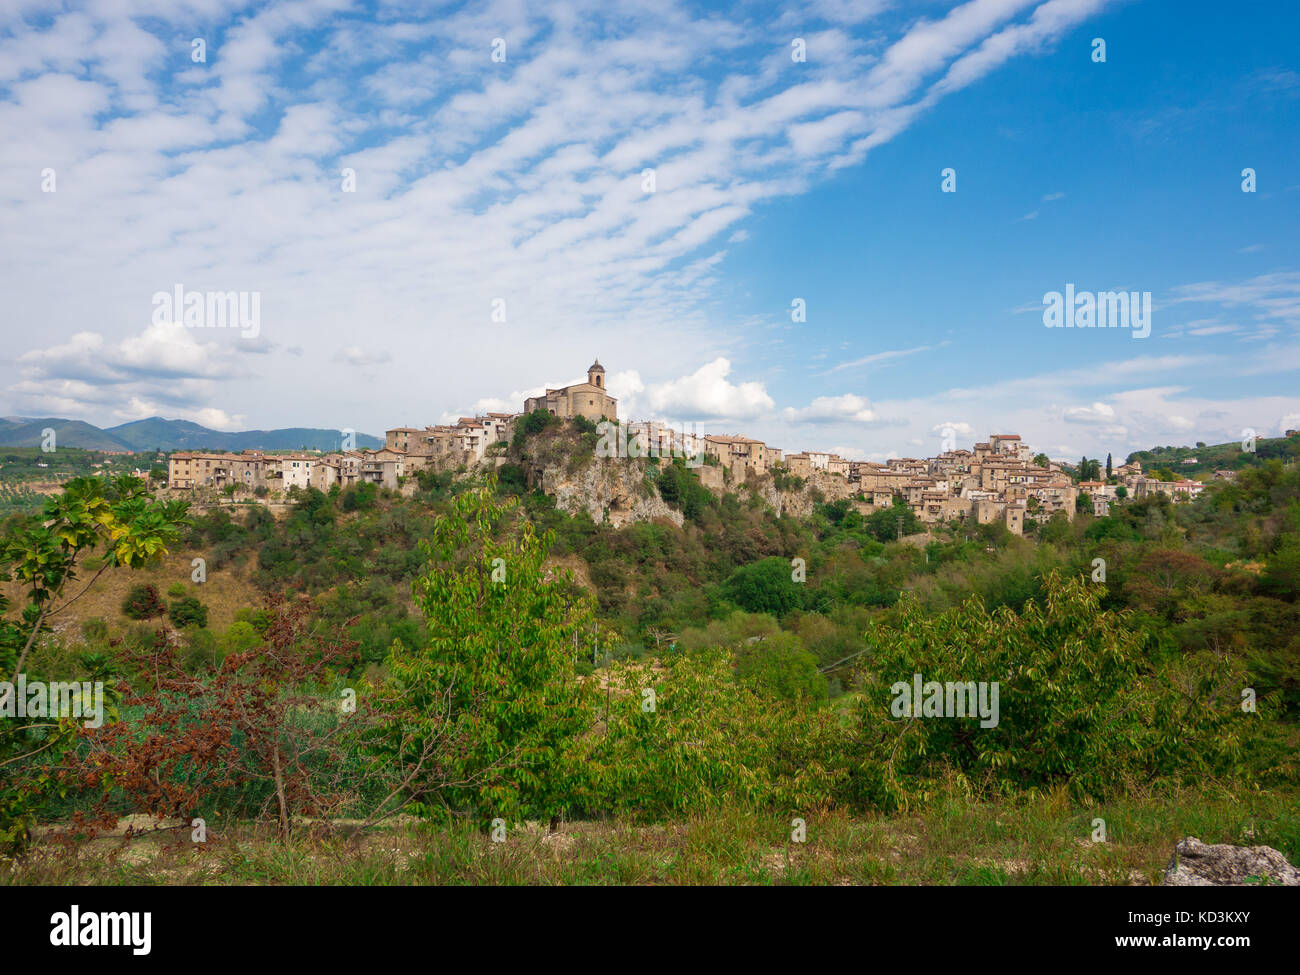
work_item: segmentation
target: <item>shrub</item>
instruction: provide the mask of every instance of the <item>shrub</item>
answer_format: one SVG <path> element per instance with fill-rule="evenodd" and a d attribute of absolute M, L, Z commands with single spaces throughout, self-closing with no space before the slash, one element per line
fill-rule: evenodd
<path fill-rule="evenodd" d="M 1105 799 L 1166 777 L 1191 780 L 1221 776 L 1249 778 L 1248 762 L 1262 769 L 1277 759 L 1260 732 L 1272 726 L 1259 715 L 1245 714 L 1237 706 L 1246 677 L 1235 664 L 1206 655 L 1180 660 L 1166 668 L 1154 665 L 1151 642 L 1129 613 L 1101 611 L 1102 588 L 1079 579 L 1063 583 L 1055 570 L 1046 577 L 1042 601 L 1028 600 L 1019 614 L 1005 607 L 990 612 L 975 598 L 941 615 L 927 617 L 910 595 L 892 625 L 876 622 L 867 633 L 874 655 L 863 675 L 860 740 L 877 742 L 875 761 L 885 761 L 890 799 L 904 806 L 926 790 L 926 781 L 948 769 L 973 786 L 1000 792 L 1044 790 L 1062 784 L 1081 801 Z M 997 725 L 983 727 L 979 717 L 923 717 L 901 708 L 916 675 L 944 696 L 947 682 L 1000 684 Z"/>
<path fill-rule="evenodd" d="M 698 477 L 686 467 L 683 459 L 675 458 L 672 463 L 660 468 L 656 481 L 661 498 L 667 503 L 678 507 L 686 519 L 699 524 L 705 511 L 713 500 L 712 494 L 699 481 Z"/>
<path fill-rule="evenodd" d="M 1283 535 L 1276 550 L 1267 556 L 1265 563 L 1266 567 L 1261 580 L 1262 586 L 1265 590 L 1285 599 L 1295 599 L 1300 590 L 1300 534 L 1290 533 Z"/>
<path fill-rule="evenodd" d="M 817 659 L 803 647 L 797 636 L 788 632 L 781 632 L 771 637 L 746 644 L 737 652 L 735 665 L 737 677 L 743 682 L 749 684 L 760 696 L 791 701 L 803 698 L 815 701 L 825 700 L 828 692 L 827 680 L 818 672 Z"/>
<path fill-rule="evenodd" d="M 517 495 L 521 496 L 527 492 L 527 479 L 524 469 L 518 465 L 512 464 L 505 464 L 497 470 L 499 493 L 503 495 Z"/>
<path fill-rule="evenodd" d="M 563 423 L 560 419 L 544 409 L 537 409 L 519 419 L 515 425 L 515 430 L 512 447 L 521 447 L 528 437 Z"/>
<path fill-rule="evenodd" d="M 189 631 L 179 662 L 182 670 L 188 674 L 197 674 L 213 670 L 218 663 L 217 656 L 218 640 L 209 629 L 197 628 Z"/>
<path fill-rule="evenodd" d="M 0 674 L 25 673 L 37 637 L 50 631 L 49 610 L 67 595 L 64 588 L 92 558 L 102 558 L 104 566 L 142 567 L 165 555 L 188 521 L 186 504 L 171 501 L 155 502 L 143 481 L 130 475 L 113 478 L 77 477 L 65 482 L 62 493 L 44 499 L 42 514 L 14 517 L 0 527 L 0 578 L 26 595 L 13 618 L 10 599 L 0 594 Z M 71 745 L 76 732 L 71 722 L 0 721 L 0 851 L 21 850 L 28 843 L 39 805 L 52 798 L 57 784 L 49 771 L 77 752 Z M 159 600 L 155 589 L 138 589 L 135 602 L 128 596 L 126 607 L 143 618 Z M 84 654 L 82 661 L 92 673 L 102 672 L 101 663 L 91 662 L 100 654 Z M 98 572 L 76 583 L 79 595 L 95 584 Z"/>
<path fill-rule="evenodd" d="M 277 822 L 281 839 L 288 840 L 303 818 L 332 819 L 359 797 L 357 769 L 348 766 L 343 743 L 350 730 L 342 721 L 337 696 L 310 690 L 329 684 L 329 671 L 355 663 L 353 648 L 347 642 L 322 638 L 307 601 L 272 599 L 272 637 L 264 651 L 231 655 L 214 674 L 194 674 L 185 667 L 203 668 L 213 637 L 206 629 L 189 632 L 184 657 L 165 639 L 141 658 L 122 650 L 121 663 L 140 673 L 125 689 L 121 707 L 135 719 L 107 722 L 92 734 L 82 728 L 79 743 L 55 781 L 101 792 L 97 800 L 77 817 L 76 830 L 84 835 L 116 825 L 122 808 L 134 809 L 157 820 L 227 814 Z"/>
<path fill-rule="evenodd" d="M 208 620 L 208 608 L 195 597 L 189 596 L 173 602 L 168 610 L 168 614 L 173 624 L 179 628 L 190 626 L 206 628 Z"/>
<path fill-rule="evenodd" d="M 372 483 L 364 482 L 349 487 L 341 492 L 341 499 L 340 506 L 342 511 L 347 512 L 366 510 L 373 508 L 378 494 L 378 487 Z"/>
<path fill-rule="evenodd" d="M 164 614 L 166 608 L 158 591 L 152 584 L 140 584 L 132 587 L 122 605 L 122 612 L 129 618 L 135 620 L 148 620 Z"/>
<path fill-rule="evenodd" d="M 626 815 L 643 820 L 699 813 L 725 805 L 762 805 L 783 810 L 825 806 L 843 793 L 854 770 L 846 765 L 845 733 L 833 711 L 761 697 L 750 684 L 733 679 L 735 659 L 728 650 L 668 655 L 657 670 L 615 663 L 606 676 L 616 691 L 610 696 L 607 734 L 584 737 L 578 775 L 580 804 L 584 811 Z M 861 793 L 869 790 L 861 781 L 854 786 Z M 860 779 L 880 779 L 878 773 Z"/>
<path fill-rule="evenodd" d="M 784 492 L 796 492 L 802 489 L 806 482 L 806 478 L 795 475 L 783 468 L 774 468 L 772 472 L 772 482 L 775 489 Z"/>
<path fill-rule="evenodd" d="M 237 621 L 232 623 L 218 639 L 217 644 L 223 658 L 231 653 L 240 653 L 254 648 L 261 644 L 262 638 L 252 624 L 246 621 Z"/>
<path fill-rule="evenodd" d="M 678 643 L 684 650 L 698 651 L 710 648 L 733 648 L 746 640 L 771 637 L 780 632 L 780 626 L 776 619 L 766 614 L 750 614 L 737 609 L 724 619 L 710 621 L 704 629 L 688 628 L 682 631 Z"/>

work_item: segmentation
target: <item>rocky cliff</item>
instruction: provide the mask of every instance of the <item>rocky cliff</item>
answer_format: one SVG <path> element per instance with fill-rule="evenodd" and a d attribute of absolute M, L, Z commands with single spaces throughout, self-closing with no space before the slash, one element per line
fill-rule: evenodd
<path fill-rule="evenodd" d="M 850 485 L 846 477 L 814 470 L 799 490 L 777 490 L 770 476 L 754 479 L 740 487 L 740 491 L 748 490 L 752 486 L 755 491 L 776 514 L 794 517 L 807 517 L 819 501 L 830 502 L 858 495 L 856 485 Z"/>
<path fill-rule="evenodd" d="M 585 510 L 597 523 L 608 517 L 611 526 L 618 527 L 635 522 L 665 518 L 680 526 L 684 522 L 681 512 L 667 505 L 644 477 L 648 461 L 640 459 L 592 460 L 580 465 L 549 465 L 533 473 L 544 493 L 554 497 L 558 508 L 570 514 Z M 816 472 L 797 490 L 778 490 L 770 476 L 752 478 L 740 484 L 725 482 L 720 468 L 702 467 L 695 471 L 702 484 L 718 498 L 729 491 L 744 496 L 752 492 L 777 514 L 801 518 L 810 515 L 818 501 L 829 502 L 857 495 L 856 489 L 842 476 Z"/>
<path fill-rule="evenodd" d="M 598 523 L 608 520 L 614 527 L 663 518 L 680 527 L 684 520 L 681 512 L 665 503 L 651 481 L 646 478 L 647 466 L 661 462 L 653 459 L 621 457 L 602 458 L 595 456 L 594 435 L 584 439 L 567 426 L 543 430 L 529 437 L 524 454 L 514 454 L 525 469 L 528 483 L 554 498 L 558 509 L 573 515 L 583 510 Z M 803 518 L 811 514 L 816 504 L 857 496 L 858 491 L 842 476 L 815 471 L 796 489 L 778 489 L 771 474 L 739 480 L 715 466 L 703 465 L 692 470 L 702 485 L 716 497 L 732 492 L 744 498 L 754 493 L 777 514 Z"/>
<path fill-rule="evenodd" d="M 540 471 L 540 487 L 545 493 L 554 497 L 557 508 L 570 514 L 586 511 L 598 524 L 607 517 L 612 526 L 619 527 L 635 522 L 664 518 L 681 527 L 683 521 L 683 513 L 668 506 L 645 479 L 646 461 L 637 459 L 618 459 L 600 460 L 594 458 L 571 471 L 571 466 L 547 466 Z"/>

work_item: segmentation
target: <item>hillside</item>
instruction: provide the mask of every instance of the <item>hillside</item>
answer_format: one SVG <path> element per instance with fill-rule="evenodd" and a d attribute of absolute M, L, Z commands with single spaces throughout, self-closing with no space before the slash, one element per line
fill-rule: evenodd
<path fill-rule="evenodd" d="M 830 881 L 1003 883 L 1154 882 L 1171 843 L 1187 833 L 1268 842 L 1296 856 L 1296 819 L 1300 542 L 1295 515 L 1300 473 L 1275 461 L 1213 484 L 1188 504 L 1157 496 L 1117 505 L 1107 517 L 1061 515 L 1024 538 L 997 524 L 935 525 L 916 545 L 890 510 L 873 513 L 788 476 L 734 484 L 717 467 L 598 462 L 590 453 L 592 430 L 540 419 L 497 453 L 495 478 L 480 470 L 422 470 L 397 492 L 362 486 L 300 491 L 281 504 L 196 504 L 159 561 L 141 569 L 111 568 L 56 608 L 24 671 L 52 681 L 112 664 L 112 679 L 147 693 L 160 677 L 220 693 L 258 694 L 282 663 L 258 647 L 300 646 L 309 667 L 336 646 L 341 670 L 317 678 L 293 704 L 323 723 L 347 712 L 378 734 L 404 733 L 425 714 L 424 683 L 442 660 L 490 662 L 489 681 L 462 698 L 491 729 L 521 700 L 547 716 L 568 708 L 542 795 L 510 818 L 552 824 L 547 870 L 592 869 L 560 860 L 569 823 L 619 823 L 619 836 L 647 836 L 645 878 L 674 883 L 678 870 L 659 853 L 689 817 L 713 836 L 748 822 L 742 859 L 692 866 L 690 877 L 743 878 L 789 881 L 768 849 L 798 812 L 817 866 Z M 138 761 L 140 739 L 154 741 L 147 782 L 198 788 L 198 808 L 220 843 L 271 820 L 276 801 L 250 748 L 217 756 L 195 780 L 188 756 L 237 711 L 220 707 L 175 737 L 172 711 L 132 713 L 105 749 L 117 769 Z M 412 766 L 373 761 L 370 740 L 341 737 L 326 761 L 293 772 L 330 800 L 324 812 L 295 799 L 297 822 L 359 822 Z M 996 676 L 993 722 L 896 722 L 890 699 L 899 674 Z M 162 816 L 152 793 L 132 786 L 39 793 L 39 762 L 17 769 L 42 831 L 105 803 L 106 816 Z M 828 833 L 846 823 L 876 823 L 891 836 L 862 868 L 838 865 Z M 384 708 L 339 712 L 340 689 L 387 693 L 406 710 L 395 725 Z M 495 796 L 478 787 L 436 786 L 465 815 L 485 822 Z M 296 718 L 281 729 L 304 749 L 326 739 Z M 1099 810 L 1125 827 L 1105 843 L 1089 841 Z M 14 607 L 26 601 L 22 583 L 2 586 Z M 1236 706 L 1243 687 L 1257 711 Z M 447 748 L 448 761 L 481 761 Z"/>
<path fill-rule="evenodd" d="M 1254 451 L 1243 450 L 1240 441 L 1211 445 L 1199 443 L 1195 446 L 1161 446 L 1128 454 L 1127 462 L 1138 461 L 1145 471 L 1164 468 L 1184 477 L 1197 479 L 1199 475 L 1211 475 L 1216 469 L 1236 470 L 1246 467 L 1259 466 L 1271 459 L 1292 460 L 1300 456 L 1300 435 L 1290 437 L 1258 438 Z"/>

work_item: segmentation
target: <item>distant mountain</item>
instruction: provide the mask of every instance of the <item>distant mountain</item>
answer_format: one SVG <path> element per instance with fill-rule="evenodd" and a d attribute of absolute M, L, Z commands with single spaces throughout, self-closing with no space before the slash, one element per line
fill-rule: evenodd
<path fill-rule="evenodd" d="M 192 422 L 154 417 L 103 429 L 84 422 L 57 418 L 0 417 L 0 446 L 41 446 L 46 428 L 55 430 L 56 446 L 101 450 L 163 451 L 180 450 L 292 450 L 301 449 L 336 450 L 341 448 L 342 433 L 338 430 L 314 428 L 293 428 L 231 432 L 216 431 Z M 382 439 L 358 432 L 355 439 L 356 448 L 377 448 L 383 445 Z"/>
<path fill-rule="evenodd" d="M 101 429 L 85 422 L 58 418 L 5 417 L 0 422 L 0 446 L 42 447 L 46 439 L 45 430 L 52 429 L 55 434 L 54 445 L 99 450 L 134 450 L 128 443 Z"/>

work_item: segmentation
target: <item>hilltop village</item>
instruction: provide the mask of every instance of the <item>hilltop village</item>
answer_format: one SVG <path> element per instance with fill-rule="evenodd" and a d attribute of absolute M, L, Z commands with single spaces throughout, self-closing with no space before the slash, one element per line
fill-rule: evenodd
<path fill-rule="evenodd" d="M 849 460 L 833 453 L 809 450 L 790 453 L 743 435 L 685 433 L 653 421 L 636 421 L 617 427 L 634 447 L 626 453 L 663 464 L 684 456 L 697 461 L 701 482 L 715 491 L 775 476 L 787 484 L 813 480 L 836 497 L 853 498 L 865 511 L 905 503 L 925 525 L 972 519 L 978 524 L 1003 523 L 1013 534 L 1022 534 L 1026 520 L 1044 521 L 1060 511 L 1072 520 L 1083 495 L 1095 515 L 1106 515 L 1115 501 L 1163 493 L 1178 501 L 1196 497 L 1204 487 L 1199 481 L 1146 478 L 1138 462 L 1121 465 L 1105 480 L 1075 481 L 1062 465 L 1034 452 L 1015 434 L 994 434 L 971 450 L 952 448 L 930 458 L 894 457 L 882 463 Z M 205 488 L 241 490 L 261 494 L 366 483 L 397 490 L 407 477 L 425 469 L 442 470 L 500 465 L 520 419 L 539 410 L 561 419 L 618 422 L 617 399 L 607 392 L 604 367 L 597 361 L 588 368 L 586 381 L 526 399 L 519 413 L 495 413 L 459 418 L 455 424 L 389 428 L 382 448 L 320 453 L 227 453 L 177 452 L 168 461 L 168 489 L 185 492 Z"/>

